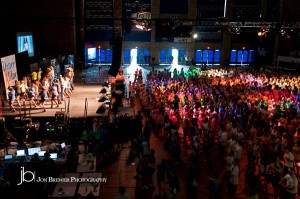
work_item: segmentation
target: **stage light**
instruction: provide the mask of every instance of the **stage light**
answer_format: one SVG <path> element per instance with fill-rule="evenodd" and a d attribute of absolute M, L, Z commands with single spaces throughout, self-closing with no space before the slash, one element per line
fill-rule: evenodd
<path fill-rule="evenodd" d="M 264 36 L 264 33 L 260 31 L 259 30 L 258 35 L 259 37 Z"/>

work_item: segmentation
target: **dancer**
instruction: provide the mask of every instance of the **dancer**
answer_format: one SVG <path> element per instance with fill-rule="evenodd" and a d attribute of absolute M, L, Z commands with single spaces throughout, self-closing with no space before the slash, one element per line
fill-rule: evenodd
<path fill-rule="evenodd" d="M 43 108 L 44 110 L 42 111 L 46 112 L 46 109 L 44 104 L 47 99 L 48 99 L 47 90 L 45 86 L 44 87 L 43 85 L 42 90 L 39 94 L 41 98 L 39 104 L 39 106 Z"/>
<path fill-rule="evenodd" d="M 33 104 L 35 109 L 36 106 L 36 102 L 34 101 L 35 97 L 35 88 L 34 90 L 35 84 L 33 83 L 32 82 L 30 87 L 28 87 L 28 96 L 30 105 L 30 109 L 31 108 Z"/>
<path fill-rule="evenodd" d="M 54 102 L 57 106 L 58 107 L 59 107 L 58 100 L 57 102 L 58 92 L 57 87 L 54 83 L 52 86 L 51 92 L 52 90 L 51 103 L 51 108 L 53 108 L 53 104 Z"/>
<path fill-rule="evenodd" d="M 8 95 L 9 105 L 11 109 L 12 112 L 15 112 L 16 111 L 13 105 L 13 104 L 16 99 L 15 90 L 11 87 L 9 85 L 8 90 L 9 90 Z"/>

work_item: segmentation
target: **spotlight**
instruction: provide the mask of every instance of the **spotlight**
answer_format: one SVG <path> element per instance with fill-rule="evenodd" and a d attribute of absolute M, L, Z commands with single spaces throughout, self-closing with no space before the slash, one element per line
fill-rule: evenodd
<path fill-rule="evenodd" d="M 260 37 L 264 36 L 264 32 L 260 31 L 257 33 L 259 37 Z"/>
<path fill-rule="evenodd" d="M 198 38 L 198 34 L 196 33 L 194 33 L 193 36 L 194 39 Z"/>

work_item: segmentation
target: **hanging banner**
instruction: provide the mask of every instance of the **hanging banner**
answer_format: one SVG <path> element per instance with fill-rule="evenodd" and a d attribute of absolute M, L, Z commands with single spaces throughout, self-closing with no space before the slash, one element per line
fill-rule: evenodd
<path fill-rule="evenodd" d="M 1 61 L 3 76 L 6 93 L 6 95 L 8 94 L 7 90 L 9 86 L 13 86 L 15 85 L 15 81 L 18 80 L 17 70 L 16 63 L 16 59 L 14 54 L 9 56 L 3 57 L 2 56 Z"/>

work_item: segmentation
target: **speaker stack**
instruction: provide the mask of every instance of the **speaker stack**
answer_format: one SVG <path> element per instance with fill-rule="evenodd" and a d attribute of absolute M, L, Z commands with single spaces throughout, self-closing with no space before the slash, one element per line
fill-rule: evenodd
<path fill-rule="evenodd" d="M 110 41 L 110 46 L 111 44 L 113 53 L 112 55 L 112 64 L 108 72 L 108 74 L 114 77 L 116 77 L 118 75 L 120 66 L 121 66 L 121 62 L 122 48 L 122 37 L 118 36 L 114 36 Z"/>

